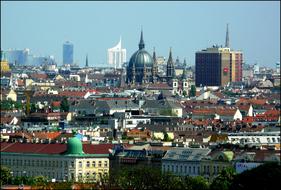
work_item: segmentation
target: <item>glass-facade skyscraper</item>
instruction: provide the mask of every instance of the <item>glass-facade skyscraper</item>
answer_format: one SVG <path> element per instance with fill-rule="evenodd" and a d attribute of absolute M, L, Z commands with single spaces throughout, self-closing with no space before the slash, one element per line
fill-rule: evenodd
<path fill-rule="evenodd" d="M 71 42 L 67 41 L 63 44 L 63 64 L 73 64 L 73 44 Z"/>

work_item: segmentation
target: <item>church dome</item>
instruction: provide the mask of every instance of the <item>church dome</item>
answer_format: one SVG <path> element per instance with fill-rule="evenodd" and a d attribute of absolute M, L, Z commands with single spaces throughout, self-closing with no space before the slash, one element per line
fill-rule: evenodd
<path fill-rule="evenodd" d="M 83 150 L 83 146 L 81 141 L 76 137 L 72 137 L 74 138 L 70 138 L 67 142 L 67 154 L 84 154 Z"/>
<path fill-rule="evenodd" d="M 141 32 L 141 38 L 139 44 L 139 50 L 134 53 L 130 59 L 129 63 L 129 67 L 133 67 L 134 64 L 135 68 L 140 68 L 144 67 L 144 64 L 147 67 L 152 67 L 153 65 L 153 59 L 151 55 L 144 49 L 145 47 L 145 45 L 143 39 L 143 32 Z"/>
<path fill-rule="evenodd" d="M 130 67 L 134 66 L 132 65 L 134 64 L 136 68 L 143 67 L 144 67 L 144 65 L 147 67 L 152 67 L 153 65 L 153 59 L 151 55 L 146 51 L 143 49 L 136 51 L 132 56 L 130 59 L 129 64 Z"/>

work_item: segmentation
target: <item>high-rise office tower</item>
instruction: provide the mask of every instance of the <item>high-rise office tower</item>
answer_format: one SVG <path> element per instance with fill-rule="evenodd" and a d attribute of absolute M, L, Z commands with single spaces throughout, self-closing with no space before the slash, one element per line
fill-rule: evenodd
<path fill-rule="evenodd" d="M 122 64 L 126 62 L 126 49 L 122 49 L 121 36 L 120 39 L 119 43 L 115 46 L 111 48 L 110 47 L 107 51 L 107 54 L 108 64 L 113 65 L 114 65 L 115 69 L 117 68 L 121 68 Z"/>
<path fill-rule="evenodd" d="M 69 65 L 73 64 L 73 44 L 71 42 L 67 41 L 63 44 L 63 64 L 71 64 Z"/>
<path fill-rule="evenodd" d="M 11 49 L 10 49 L 5 52 L 6 54 L 7 61 L 12 64 L 21 65 L 25 65 L 29 63 L 27 63 L 28 61 L 28 57 L 30 54 L 30 50 L 28 49 L 19 50 Z"/>
<path fill-rule="evenodd" d="M 242 81 L 242 73 L 243 53 L 240 51 L 236 51 L 230 50 L 229 45 L 229 30 L 227 25 L 226 37 L 225 48 L 215 45 L 211 48 L 208 48 L 204 50 L 196 52 L 195 69 L 195 75 L 196 73 L 195 80 L 196 86 L 221 86 L 225 85 L 230 82 Z"/>

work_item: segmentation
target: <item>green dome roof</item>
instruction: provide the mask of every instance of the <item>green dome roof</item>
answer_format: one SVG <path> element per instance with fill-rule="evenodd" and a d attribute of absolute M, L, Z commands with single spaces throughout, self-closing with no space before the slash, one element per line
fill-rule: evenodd
<path fill-rule="evenodd" d="M 67 143 L 67 154 L 84 154 L 83 149 L 82 142 L 76 137 L 72 137 L 74 138 L 70 138 Z"/>

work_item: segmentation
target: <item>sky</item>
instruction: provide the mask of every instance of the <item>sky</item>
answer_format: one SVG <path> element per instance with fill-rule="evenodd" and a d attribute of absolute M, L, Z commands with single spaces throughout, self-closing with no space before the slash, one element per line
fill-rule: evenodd
<path fill-rule="evenodd" d="M 250 64 L 257 63 L 261 66 L 274 67 L 275 63 L 280 60 L 280 1 L 258 1 L 254 2 L 232 1 L 227 2 L 203 1 L 196 2 L 184 1 L 156 1 L 152 2 L 132 1 L 103 1 L 99 2 L 91 1 L 72 1 L 50 2 L 46 1 L 14 2 L 1 1 L 1 49 L 6 50 L 10 48 L 15 49 L 29 48 L 32 54 L 44 56 L 53 55 L 60 66 L 62 62 L 62 44 L 66 41 L 71 41 L 74 45 L 74 60 L 81 66 L 85 65 L 86 54 L 88 54 L 89 66 L 107 66 L 107 49 L 116 45 L 121 35 L 123 48 L 127 49 L 127 60 L 129 60 L 132 54 L 137 50 L 140 37 L 141 27 L 143 29 L 145 49 L 152 54 L 154 46 L 157 56 L 168 57 L 171 46 L 174 60 L 178 57 L 182 62 L 185 57 L 189 65 L 195 65 L 195 52 L 210 47 L 215 44 L 225 45 L 226 24 L 229 23 L 230 49 L 243 51 L 245 63 Z"/>

